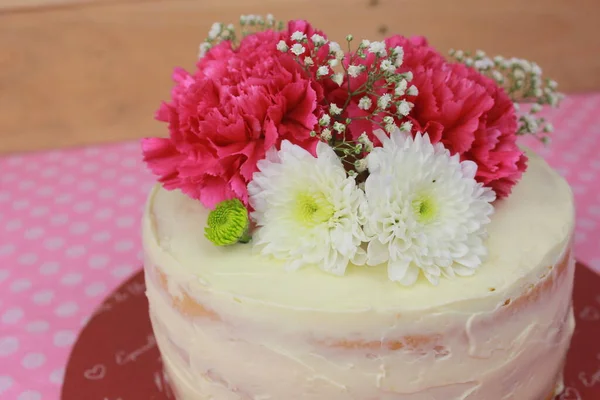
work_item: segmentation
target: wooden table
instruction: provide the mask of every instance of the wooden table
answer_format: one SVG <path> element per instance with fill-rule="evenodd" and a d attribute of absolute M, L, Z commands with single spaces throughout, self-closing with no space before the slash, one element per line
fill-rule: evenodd
<path fill-rule="evenodd" d="M 600 89 L 600 38 L 596 24 L 600 9 L 600 2 L 592 0 L 329 0 L 103 0 L 0 0 L 0 152 L 13 152 L 115 141 L 163 134 L 164 126 L 153 121 L 153 113 L 162 99 L 166 99 L 171 85 L 170 72 L 174 66 L 193 67 L 199 44 L 213 21 L 236 21 L 240 14 L 250 13 L 263 14 L 270 12 L 280 19 L 307 18 L 316 26 L 324 27 L 333 39 L 340 40 L 350 31 L 358 38 L 380 39 L 388 33 L 425 34 L 439 48 L 486 49 L 489 53 L 525 57 L 535 60 L 569 92 Z"/>

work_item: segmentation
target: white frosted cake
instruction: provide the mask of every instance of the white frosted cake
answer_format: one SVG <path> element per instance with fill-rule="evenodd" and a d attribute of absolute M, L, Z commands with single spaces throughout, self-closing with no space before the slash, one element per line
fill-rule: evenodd
<path fill-rule="evenodd" d="M 519 96 L 542 105 L 557 103 L 556 83 L 542 83 L 538 66 L 523 60 L 491 59 L 480 53 L 472 57 L 455 51 L 453 61 L 446 61 L 423 40 L 393 36 L 382 42 L 360 42 L 357 50 L 345 52 L 304 21 L 291 21 L 286 29 L 278 30 L 272 17 L 242 16 L 243 38 L 238 43 L 231 26 L 215 24 L 202 48 L 197 71 L 192 75 L 178 69 L 171 102 L 163 105 L 156 116 L 169 124 L 170 137 L 144 140 L 144 159 L 160 181 L 150 193 L 143 217 L 145 272 L 151 320 L 170 383 L 178 400 L 550 400 L 562 390 L 562 369 L 574 327 L 571 299 L 575 265 L 571 247 L 574 219 L 573 196 L 567 183 L 538 156 L 520 150 L 515 137 L 528 133 L 544 136 L 552 129 L 536 116 L 538 106 L 518 117 L 513 106 Z"/>

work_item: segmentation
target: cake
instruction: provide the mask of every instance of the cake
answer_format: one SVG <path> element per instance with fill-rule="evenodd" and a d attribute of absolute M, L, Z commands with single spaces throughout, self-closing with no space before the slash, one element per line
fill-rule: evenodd
<path fill-rule="evenodd" d="M 440 61 L 425 40 L 394 37 L 384 42 L 361 42 L 366 67 L 352 70 L 352 53 L 345 53 L 304 21 L 291 21 L 286 29 L 277 30 L 273 18 L 243 17 L 241 25 L 261 28 L 245 35 L 235 51 L 232 27 L 213 25 L 194 76 L 177 70 L 172 102 L 162 106 L 157 118 L 169 122 L 170 138 L 147 138 L 143 145 L 145 160 L 161 180 L 150 193 L 143 216 L 144 266 L 151 321 L 169 381 L 179 400 L 229 399 L 280 400 L 428 400 L 551 399 L 562 391 L 562 371 L 574 326 L 571 298 L 575 265 L 572 250 L 574 207 L 570 186 L 540 157 L 516 145 L 516 133 L 534 133 L 546 122 L 529 113 L 520 117 L 502 101 L 515 93 L 485 75 L 494 76 L 488 57 L 478 54 L 479 67 L 455 52 L 453 61 Z M 389 69 L 383 76 L 395 84 L 389 99 L 383 89 L 367 100 L 362 94 L 353 109 L 338 91 L 375 63 Z M 533 91 L 521 95 L 536 98 L 539 104 L 557 103 L 551 80 L 540 95 L 539 67 L 519 59 L 509 61 L 526 71 Z M 459 82 L 439 92 L 455 109 L 438 117 L 425 110 L 428 96 L 434 96 L 438 71 Z M 314 83 L 301 81 L 303 74 L 320 77 L 319 66 L 333 67 L 330 59 L 349 60 L 342 74 L 312 93 Z M 265 98 L 253 96 L 265 86 L 270 92 L 271 107 L 296 104 L 295 124 L 289 125 L 270 108 L 258 105 Z M 385 110 L 380 99 L 392 102 L 394 113 L 386 113 L 367 130 L 353 111 Z M 303 68 L 295 75 L 274 75 L 261 80 L 275 65 L 289 71 L 292 60 Z M 428 69 L 401 70 L 417 56 Z M 279 102 L 274 94 L 288 90 L 290 84 L 298 91 Z M 264 44 L 277 47 L 277 53 L 261 53 Z M 310 62 L 290 55 L 310 51 Z M 281 76 L 293 81 L 273 89 Z M 348 167 L 343 158 L 357 148 Z M 484 153 L 480 141 L 494 141 Z M 243 75 L 226 76 L 228 67 Z M 254 57 L 250 68 L 238 66 L 246 61 Z M 235 108 L 224 106 L 235 97 Z M 300 117 L 298 108 L 310 110 Z"/>

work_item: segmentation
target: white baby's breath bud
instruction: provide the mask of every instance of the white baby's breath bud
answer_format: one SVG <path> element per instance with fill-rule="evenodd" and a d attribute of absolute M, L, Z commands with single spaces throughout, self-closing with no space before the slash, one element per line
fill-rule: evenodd
<path fill-rule="evenodd" d="M 326 43 L 326 39 L 322 36 L 318 34 L 313 34 L 311 37 L 312 42 L 318 47 L 323 45 Z"/>
<path fill-rule="evenodd" d="M 537 113 L 541 111 L 542 107 L 540 104 L 539 104 L 536 103 L 531 106 L 531 113 Z"/>
<path fill-rule="evenodd" d="M 371 42 L 369 40 L 365 39 L 364 38 L 361 42 L 360 46 L 364 48 L 365 48 L 369 47 Z"/>
<path fill-rule="evenodd" d="M 203 58 L 206 54 L 211 48 L 212 46 L 211 44 L 207 42 L 203 42 L 199 47 L 199 58 Z"/>
<path fill-rule="evenodd" d="M 329 109 L 330 113 L 333 115 L 337 115 L 341 114 L 342 110 L 342 109 L 338 107 L 335 103 L 331 103 Z"/>
<path fill-rule="evenodd" d="M 362 70 L 361 66 L 350 65 L 347 70 L 348 73 L 351 77 L 356 78 L 362 71 Z"/>
<path fill-rule="evenodd" d="M 341 50 L 335 52 L 335 58 L 339 61 L 341 61 L 344 57 L 345 55 L 343 51 Z"/>
<path fill-rule="evenodd" d="M 363 144 L 365 151 L 369 152 L 372 151 L 373 147 L 373 143 L 372 142 L 369 138 L 366 132 L 364 132 L 359 136 L 358 141 L 359 143 Z"/>
<path fill-rule="evenodd" d="M 556 81 L 552 80 L 549 80 L 547 84 L 549 88 L 554 89 L 556 89 L 558 87 L 558 83 Z"/>
<path fill-rule="evenodd" d="M 329 66 L 332 68 L 333 68 L 339 64 L 339 61 L 336 59 L 332 59 L 328 61 Z"/>
<path fill-rule="evenodd" d="M 317 76 L 325 76 L 329 74 L 329 69 L 327 66 L 323 65 L 324 66 L 320 66 L 317 70 Z"/>
<path fill-rule="evenodd" d="M 400 46 L 396 46 L 393 50 L 394 65 L 397 67 L 401 66 L 403 62 L 404 52 L 403 48 Z"/>
<path fill-rule="evenodd" d="M 377 102 L 379 108 L 383 109 L 387 109 L 389 107 L 391 100 L 391 95 L 389 94 L 385 94 L 380 97 L 379 98 Z"/>
<path fill-rule="evenodd" d="M 396 84 L 395 91 L 395 95 L 398 96 L 402 96 L 404 95 L 407 88 L 408 84 L 407 80 L 403 79 Z"/>
<path fill-rule="evenodd" d="M 513 106 L 516 111 L 519 111 L 520 109 L 520 104 L 515 102 L 514 104 L 513 102 Z"/>
<path fill-rule="evenodd" d="M 321 132 L 321 139 L 327 142 L 329 142 L 332 138 L 332 134 L 330 129 L 326 128 Z"/>
<path fill-rule="evenodd" d="M 502 73 L 497 70 L 493 70 L 491 74 L 492 74 L 492 78 L 498 83 L 500 83 L 500 84 L 504 82 L 504 77 Z"/>
<path fill-rule="evenodd" d="M 518 60 L 518 65 L 520 65 L 522 69 L 526 72 L 531 72 L 532 68 L 532 66 L 530 62 L 526 60 L 522 59 L 520 60 Z"/>
<path fill-rule="evenodd" d="M 385 116 L 383 119 L 383 123 L 385 124 L 389 124 L 394 123 L 394 118 L 391 116 Z"/>
<path fill-rule="evenodd" d="M 464 58 L 464 52 L 461 50 L 457 50 L 454 55 L 455 58 L 460 61 Z"/>
<path fill-rule="evenodd" d="M 363 110 L 368 110 L 370 109 L 372 105 L 372 101 L 368 96 L 364 96 L 359 100 L 358 107 Z"/>
<path fill-rule="evenodd" d="M 475 53 L 476 58 L 481 59 L 485 57 L 486 56 L 485 52 L 481 50 L 477 50 Z"/>
<path fill-rule="evenodd" d="M 334 54 L 342 50 L 340 46 L 337 42 L 331 41 L 329 44 L 329 53 Z"/>
<path fill-rule="evenodd" d="M 525 78 L 525 72 L 521 69 L 517 68 L 512 71 L 512 76 L 515 78 L 513 79 L 521 80 Z"/>
<path fill-rule="evenodd" d="M 552 124 L 550 123 L 546 123 L 544 126 L 543 131 L 547 133 L 550 133 L 554 131 L 554 128 Z"/>
<path fill-rule="evenodd" d="M 353 36 L 352 34 L 348 34 L 346 37 L 346 41 L 350 42 L 351 41 L 353 40 Z"/>
<path fill-rule="evenodd" d="M 412 85 L 408 88 L 407 95 L 412 96 L 417 96 L 419 92 L 417 87 L 413 85 Z"/>
<path fill-rule="evenodd" d="M 364 172 L 367 168 L 367 160 L 363 158 L 355 161 L 354 165 L 357 172 L 360 173 Z"/>
<path fill-rule="evenodd" d="M 542 75 L 542 70 L 540 66 L 536 63 L 532 63 L 532 66 L 531 73 L 538 76 Z"/>
<path fill-rule="evenodd" d="M 405 80 L 409 82 L 413 80 L 413 75 L 412 71 L 408 71 L 402 74 Z"/>
<path fill-rule="evenodd" d="M 223 26 L 223 24 L 218 22 L 214 22 L 216 23 L 213 23 L 209 31 L 208 35 L 209 39 L 215 39 L 221 34 Z"/>
<path fill-rule="evenodd" d="M 398 126 L 393 122 L 389 124 L 386 124 L 385 127 L 385 131 L 390 134 L 394 132 L 398 129 Z"/>
<path fill-rule="evenodd" d="M 339 72 L 338 73 L 334 73 L 331 78 L 338 86 L 341 86 L 343 82 L 344 78 L 344 77 L 343 73 Z"/>
<path fill-rule="evenodd" d="M 288 51 L 288 47 L 285 41 L 284 40 L 280 40 L 277 45 L 277 50 L 279 50 L 281 52 L 286 52 Z"/>
<path fill-rule="evenodd" d="M 266 17 L 266 21 L 269 26 L 273 25 L 275 21 L 274 16 L 271 14 L 267 14 Z"/>
<path fill-rule="evenodd" d="M 497 65 L 501 65 L 503 63 L 504 59 L 503 57 L 498 55 L 493 58 L 494 63 Z"/>
<path fill-rule="evenodd" d="M 385 57 L 387 55 L 386 46 L 384 42 L 380 42 L 376 41 L 377 42 L 371 42 L 369 46 L 369 52 L 377 55 L 381 57 Z"/>
<path fill-rule="evenodd" d="M 353 170 L 348 170 L 350 171 L 347 171 L 348 176 L 351 177 L 356 177 L 357 173 L 357 172 Z"/>
<path fill-rule="evenodd" d="M 493 62 L 490 60 L 486 58 L 487 59 L 480 59 L 475 61 L 473 65 L 475 69 L 479 70 L 480 71 L 484 71 L 493 67 Z"/>
<path fill-rule="evenodd" d="M 548 98 L 548 102 L 552 107 L 556 107 L 558 105 L 560 98 L 559 96 L 555 95 L 549 95 Z"/>
<path fill-rule="evenodd" d="M 297 56 L 298 56 L 302 55 L 305 51 L 306 50 L 305 47 L 298 43 L 295 44 L 291 46 L 291 52 Z"/>
<path fill-rule="evenodd" d="M 464 64 L 468 66 L 473 66 L 474 62 L 475 61 L 471 58 L 469 57 L 464 60 Z"/>
<path fill-rule="evenodd" d="M 408 121 L 405 122 L 400 125 L 400 130 L 404 132 L 409 132 L 411 131 L 413 126 L 412 122 Z"/>
<path fill-rule="evenodd" d="M 291 35 L 291 39 L 297 42 L 301 42 L 305 40 L 307 35 L 300 31 L 296 31 Z"/>
<path fill-rule="evenodd" d="M 412 108 L 413 104 L 405 100 L 401 100 L 397 105 L 397 111 L 400 116 L 407 116 Z"/>
<path fill-rule="evenodd" d="M 540 87 L 534 89 L 534 96 L 537 97 L 541 97 L 543 95 L 543 91 Z"/>
<path fill-rule="evenodd" d="M 245 15 L 241 15 L 239 20 L 240 24 L 241 25 L 243 26 L 247 24 L 247 16 Z"/>
<path fill-rule="evenodd" d="M 313 66 L 314 64 L 314 62 L 312 58 L 307 56 L 307 57 L 304 58 L 304 64 L 307 66 Z"/>
<path fill-rule="evenodd" d="M 333 126 L 333 129 L 339 133 L 343 133 L 345 131 L 346 127 L 345 125 L 339 122 L 335 122 Z"/>
<path fill-rule="evenodd" d="M 331 118 L 328 114 L 324 114 L 319 120 L 319 124 L 322 126 L 324 126 L 329 125 Z"/>
<path fill-rule="evenodd" d="M 382 71 L 392 73 L 396 71 L 396 66 L 388 59 L 383 59 L 380 64 L 380 68 Z"/>

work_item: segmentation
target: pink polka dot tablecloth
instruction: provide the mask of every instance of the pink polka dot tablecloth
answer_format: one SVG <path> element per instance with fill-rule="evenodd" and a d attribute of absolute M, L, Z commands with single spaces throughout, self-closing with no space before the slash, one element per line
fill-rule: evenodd
<path fill-rule="evenodd" d="M 139 222 L 144 201 L 153 180 L 140 161 L 139 143 L 130 142 L 106 146 L 6 156 L 0 159 L 0 399 L 21 400 L 58 399 L 68 355 L 80 329 L 103 298 L 139 268 L 141 264 Z M 530 140 L 523 141 L 545 157 L 571 184 L 577 200 L 577 223 L 575 246 L 578 259 L 600 273 L 600 95 L 569 96 L 559 110 L 552 110 L 548 115 L 555 127 L 552 146 L 545 148 Z"/>

